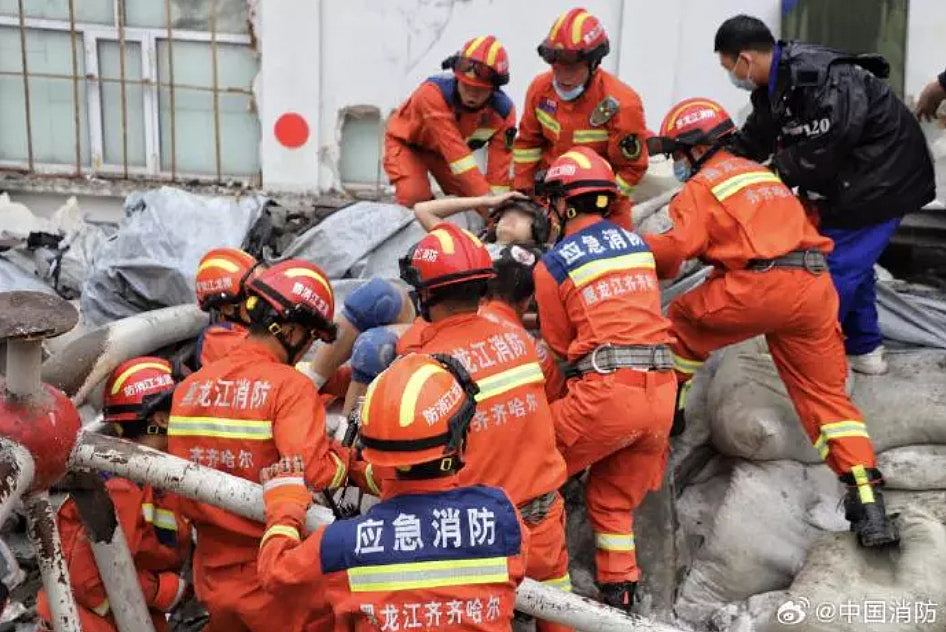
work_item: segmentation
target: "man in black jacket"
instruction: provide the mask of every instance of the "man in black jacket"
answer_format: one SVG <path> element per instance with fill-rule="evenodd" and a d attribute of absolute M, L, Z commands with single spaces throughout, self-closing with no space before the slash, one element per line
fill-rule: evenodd
<path fill-rule="evenodd" d="M 740 14 L 723 22 L 715 35 L 715 50 L 735 86 L 751 91 L 753 109 L 733 143 L 734 152 L 761 162 L 771 158 L 771 166 L 788 186 L 797 188 L 810 209 L 817 210 L 821 232 L 836 242 L 828 263 L 840 300 L 839 320 L 846 336 L 846 348 L 853 370 L 877 375 L 886 371 L 877 316 L 873 267 L 905 214 L 918 210 L 935 197 L 934 171 L 925 139 L 914 116 L 883 81 L 890 68 L 880 55 L 854 55 L 817 45 L 794 42 L 776 42 L 767 26 L 756 18 Z"/>

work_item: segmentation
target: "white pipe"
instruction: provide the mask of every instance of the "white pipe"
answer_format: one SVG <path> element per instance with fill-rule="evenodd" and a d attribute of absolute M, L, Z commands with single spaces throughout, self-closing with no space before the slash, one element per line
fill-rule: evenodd
<path fill-rule="evenodd" d="M 107 595 L 111 613 L 120 632 L 154 632 L 155 628 L 144 598 L 133 559 L 130 553 L 124 533 L 120 525 L 116 525 L 110 542 L 101 542 L 89 537 L 94 558 Z"/>
<path fill-rule="evenodd" d="M 643 221 L 658 211 L 664 206 L 669 203 L 673 196 L 680 191 L 682 187 L 675 187 L 656 196 L 634 205 L 632 209 L 632 222 L 634 227 L 638 227 Z"/>
<path fill-rule="evenodd" d="M 188 498 L 211 504 L 245 517 L 261 522 L 265 521 L 261 485 L 247 480 L 124 440 L 82 430 L 78 438 L 70 460 L 70 468 L 90 468 L 113 473 L 139 483 L 147 483 L 161 489 L 179 494 Z M 307 528 L 311 531 L 334 520 L 334 516 L 328 508 L 313 504 L 308 513 Z"/>
<path fill-rule="evenodd" d="M 17 501 L 28 489 L 32 482 L 35 470 L 35 465 L 31 454 L 26 448 L 10 439 L 0 436 L 0 528 L 5 523 Z"/>
<path fill-rule="evenodd" d="M 19 398 L 27 398 L 39 393 L 41 386 L 42 340 L 9 338 L 5 341 L 7 345 L 6 362 L 6 390 L 12 395 Z"/>
<path fill-rule="evenodd" d="M 262 487 L 252 482 L 120 439 L 83 431 L 79 436 L 70 461 L 70 468 L 81 467 L 109 472 L 199 501 L 209 503 L 250 519 L 264 521 Z M 532 580 L 525 580 L 520 587 L 516 605 L 517 609 L 540 618 L 594 632 L 676 632 L 676 628 L 635 617 L 630 617 L 617 610 L 596 602 L 546 586 Z M 335 520 L 328 509 L 314 504 L 307 514 L 306 528 L 310 532 Z"/>
<path fill-rule="evenodd" d="M 84 402 L 93 388 L 102 381 L 122 362 L 133 357 L 148 354 L 161 347 L 197 336 L 208 323 L 208 315 L 193 305 L 180 305 L 143 313 L 113 322 L 91 331 L 74 340 L 43 364 L 43 380 L 62 390 L 72 397 L 77 407 Z"/>
<path fill-rule="evenodd" d="M 27 533 L 36 554 L 51 612 L 51 622 L 55 632 L 81 632 L 78 612 L 72 593 L 68 569 L 62 550 L 60 537 L 55 520 L 48 493 L 44 491 L 26 496 L 24 502 L 27 512 L 28 526 Z"/>

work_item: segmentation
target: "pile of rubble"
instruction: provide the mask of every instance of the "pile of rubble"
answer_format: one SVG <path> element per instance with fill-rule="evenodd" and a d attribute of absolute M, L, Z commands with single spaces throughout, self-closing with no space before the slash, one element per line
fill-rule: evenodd
<path fill-rule="evenodd" d="M 866 551 L 856 546 L 839 507 L 843 491 L 803 434 L 762 339 L 750 341 L 719 351 L 697 377 L 689 399 L 687 430 L 674 440 L 664 489 L 650 496 L 637 517 L 638 554 L 646 575 L 640 606 L 642 613 L 682 629 L 750 632 L 790 627 L 803 630 L 861 630 L 882 619 L 889 630 L 938 629 L 923 625 L 946 619 L 946 440 L 946 300 L 934 290 L 883 277 L 879 289 L 882 327 L 888 340 L 890 373 L 879 377 L 850 376 L 854 399 L 864 412 L 885 474 L 889 509 L 897 514 L 903 541 L 897 551 Z M 194 308 L 174 306 L 194 303 L 193 271 L 200 256 L 212 246 L 238 246 L 266 259 L 288 256 L 309 258 L 325 268 L 341 296 L 371 277 L 397 278 L 397 258 L 423 234 L 409 211 L 396 205 L 362 202 L 341 209 L 322 221 L 289 211 L 260 196 L 205 198 L 167 187 L 128 197 L 125 217 L 118 227 L 85 222 L 73 199 L 48 221 L 34 217 L 27 209 L 0 196 L 0 291 L 35 288 L 78 301 L 83 320 L 76 331 L 48 345 L 48 372 L 68 372 L 73 382 L 65 391 L 82 394 L 84 419 L 94 422 L 101 384 L 113 360 L 172 348 L 202 326 L 203 316 Z M 577 484 L 568 489 L 573 585 L 591 596 L 593 546 Z M 31 630 L 30 596 L 37 589 L 35 566 L 17 533 L 23 526 L 10 520 L 3 533 L 29 576 L 0 618 L 0 630 Z M 652 200 L 636 206 L 635 221 L 644 233 L 668 228 L 665 205 L 671 186 L 666 177 L 656 177 L 642 188 Z M 665 287 L 665 300 L 702 282 L 709 270 L 694 261 L 677 281 Z M 473 231 L 482 226 L 476 214 L 463 214 L 456 221 Z M 82 365 L 67 371 L 55 361 Z"/>

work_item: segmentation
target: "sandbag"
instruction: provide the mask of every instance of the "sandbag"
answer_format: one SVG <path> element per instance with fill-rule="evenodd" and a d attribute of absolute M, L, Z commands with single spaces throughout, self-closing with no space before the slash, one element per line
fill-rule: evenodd
<path fill-rule="evenodd" d="M 154 190 L 132 193 L 125 201 L 125 215 L 116 234 L 105 243 L 83 288 L 81 303 L 83 320 L 96 325 L 159 308 L 195 302 L 194 277 L 199 260 L 209 250 L 216 247 L 240 247 L 251 228 L 261 216 L 269 200 L 258 194 L 238 198 L 198 196 L 169 186 Z"/>
<path fill-rule="evenodd" d="M 933 298 L 917 296 L 907 291 L 896 291 L 897 283 L 881 282 L 876 285 L 878 315 L 880 328 L 884 338 L 918 346 L 946 349 L 946 301 L 938 300 Z"/>
<path fill-rule="evenodd" d="M 883 473 L 886 486 L 890 489 L 911 490 L 921 491 L 926 490 L 946 490 L 946 445 L 920 445 L 890 449 L 878 455 L 878 467 Z"/>
<path fill-rule="evenodd" d="M 917 632 L 943 629 L 941 608 L 946 599 L 946 527 L 921 506 L 907 507 L 899 520 L 901 539 L 898 555 L 885 550 L 867 550 L 859 547 L 852 536 L 838 534 L 826 535 L 818 540 L 811 549 L 803 567 L 791 585 L 787 601 L 777 609 L 775 619 L 765 630 L 773 632 L 860 632 L 867 630 L 882 632 Z M 897 623 L 893 622 L 898 603 L 909 608 L 909 614 Z M 883 603 L 879 610 L 872 608 L 872 619 L 865 619 L 868 615 L 865 602 Z"/>
<path fill-rule="evenodd" d="M 803 563 L 809 544 L 824 531 L 844 529 L 847 525 L 838 507 L 838 501 L 843 491 L 833 474 L 825 466 L 809 467 L 789 461 L 758 463 L 740 461 L 735 465 L 721 500 L 717 490 L 704 490 L 705 498 L 687 498 L 691 489 L 685 490 L 679 504 L 697 503 L 702 509 L 681 510 L 681 523 L 686 529 L 685 516 L 701 516 L 712 523 L 708 530 L 704 524 L 703 546 L 695 553 L 691 568 L 680 585 L 675 613 L 699 629 L 705 629 L 705 623 L 723 604 L 745 600 L 752 595 L 787 588 Z"/>
<path fill-rule="evenodd" d="M 815 464 L 822 461 L 803 431 L 762 339 L 755 339 L 726 349 L 710 389 L 709 404 L 713 445 L 722 453 L 758 461 L 786 459 Z M 942 376 L 946 352 L 926 349 L 888 351 L 889 372 L 882 376 L 856 376 L 853 399 L 863 413 L 877 452 L 908 445 L 927 444 L 946 445 L 946 381 Z"/>

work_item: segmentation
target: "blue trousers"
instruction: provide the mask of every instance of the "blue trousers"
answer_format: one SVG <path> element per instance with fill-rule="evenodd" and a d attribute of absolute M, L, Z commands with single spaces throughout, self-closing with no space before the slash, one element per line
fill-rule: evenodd
<path fill-rule="evenodd" d="M 860 355 L 871 352 L 882 343 L 876 306 L 875 277 L 873 267 L 899 225 L 900 217 L 882 223 L 855 229 L 822 229 L 821 233 L 835 241 L 835 248 L 828 258 L 829 267 L 839 298 L 839 321 L 845 336 L 845 348 L 848 355 Z"/>

